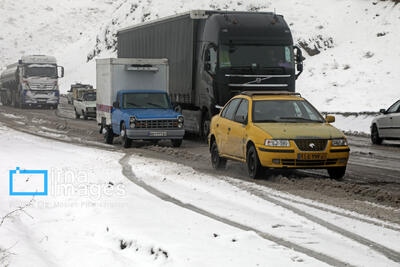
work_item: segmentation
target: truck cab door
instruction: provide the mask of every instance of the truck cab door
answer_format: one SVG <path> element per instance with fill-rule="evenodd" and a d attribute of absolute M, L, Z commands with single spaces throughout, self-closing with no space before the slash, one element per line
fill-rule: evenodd
<path fill-rule="evenodd" d="M 122 99 L 121 94 L 118 93 L 116 99 L 116 100 L 113 104 L 112 112 L 111 113 L 111 117 L 112 129 L 114 133 L 115 134 L 119 135 L 120 133 L 120 124 L 122 112 L 121 111 L 122 102 L 121 101 Z"/>
<path fill-rule="evenodd" d="M 210 98 L 213 97 L 213 86 L 216 73 L 217 61 L 217 47 L 213 44 L 209 44 L 205 49 L 203 55 L 203 67 L 201 71 L 201 77 L 199 87 L 200 85 L 201 98 L 204 102 L 199 104 L 209 107 Z"/>

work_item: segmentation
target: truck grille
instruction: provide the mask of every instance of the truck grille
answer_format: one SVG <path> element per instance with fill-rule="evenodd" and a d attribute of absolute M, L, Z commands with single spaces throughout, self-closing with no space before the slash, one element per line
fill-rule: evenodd
<path fill-rule="evenodd" d="M 135 127 L 141 129 L 157 129 L 174 128 L 178 128 L 178 121 L 176 120 L 140 120 L 135 123 Z"/>
<path fill-rule="evenodd" d="M 32 83 L 30 83 L 29 86 L 31 90 L 53 90 L 55 85 L 53 84 L 55 83 L 48 84 Z"/>
<path fill-rule="evenodd" d="M 318 160 L 306 160 L 288 159 L 282 159 L 281 162 L 282 165 L 291 166 L 307 166 L 305 167 L 314 166 L 326 166 L 333 165 L 337 163 L 337 159 Z"/>
<path fill-rule="evenodd" d="M 299 149 L 302 151 L 324 151 L 326 147 L 327 143 L 327 140 L 325 139 L 295 139 L 294 141 Z"/>

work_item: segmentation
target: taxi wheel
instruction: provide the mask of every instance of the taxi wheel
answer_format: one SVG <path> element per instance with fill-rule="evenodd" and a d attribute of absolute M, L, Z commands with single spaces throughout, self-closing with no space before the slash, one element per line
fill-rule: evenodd
<path fill-rule="evenodd" d="M 211 147 L 211 160 L 213 168 L 217 170 L 224 169 L 226 166 L 227 161 L 226 159 L 219 156 L 219 153 L 217 145 L 214 141 Z"/>
<path fill-rule="evenodd" d="M 261 166 L 256 149 L 253 145 L 251 146 L 250 146 L 247 152 L 247 155 L 246 160 L 249 177 L 253 179 L 257 179 L 261 177 L 265 169 Z"/>
<path fill-rule="evenodd" d="M 121 130 L 122 144 L 124 148 L 130 148 L 132 143 L 132 139 L 128 138 L 126 128 L 125 123 L 122 123 Z"/>
<path fill-rule="evenodd" d="M 331 167 L 333 168 L 328 168 L 327 170 L 330 177 L 331 178 L 337 180 L 342 180 L 342 179 L 344 176 L 346 171 L 346 167 Z"/>
<path fill-rule="evenodd" d="M 372 126 L 371 133 L 371 140 L 373 144 L 377 144 L 378 145 L 382 144 L 383 140 L 383 139 L 379 137 L 379 133 L 376 125 L 375 124 Z"/>

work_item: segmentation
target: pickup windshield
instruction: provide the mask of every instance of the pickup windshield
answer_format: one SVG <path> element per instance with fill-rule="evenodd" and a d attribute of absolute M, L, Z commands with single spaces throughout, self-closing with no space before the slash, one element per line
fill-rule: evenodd
<path fill-rule="evenodd" d="M 32 64 L 25 67 L 24 77 L 32 77 L 34 76 L 37 77 L 44 77 L 57 78 L 57 70 L 56 66 L 51 65 L 47 64 L 39 65 L 41 64 Z"/>
<path fill-rule="evenodd" d="M 167 109 L 171 108 L 170 102 L 168 97 L 166 93 L 124 93 L 122 99 L 122 108 L 125 109 L 133 108 L 150 109 Z"/>
<path fill-rule="evenodd" d="M 318 111 L 310 104 L 306 101 L 302 100 L 259 100 L 253 102 L 253 122 L 274 122 L 283 123 L 281 122 L 290 123 L 305 123 L 309 122 L 316 123 L 321 123 L 325 121 Z"/>
<path fill-rule="evenodd" d="M 84 93 L 83 100 L 86 101 L 96 101 L 96 93 L 86 93 L 85 95 Z"/>
<path fill-rule="evenodd" d="M 251 68 L 258 67 L 256 68 L 286 67 L 290 67 L 294 68 L 293 50 L 291 46 L 277 46 L 255 45 L 221 45 L 219 53 L 219 66 L 222 68 L 226 67 L 229 68 Z"/>

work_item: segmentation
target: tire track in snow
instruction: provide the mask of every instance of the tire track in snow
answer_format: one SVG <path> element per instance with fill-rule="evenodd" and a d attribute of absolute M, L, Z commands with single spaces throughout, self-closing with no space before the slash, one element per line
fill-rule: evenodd
<path fill-rule="evenodd" d="M 283 239 L 261 231 L 246 225 L 224 218 L 200 208 L 188 203 L 185 203 L 147 184 L 143 181 L 137 178 L 133 172 L 129 160 L 132 153 L 126 153 L 119 161 L 119 163 L 122 167 L 122 171 L 123 175 L 135 184 L 148 192 L 164 201 L 169 202 L 178 206 L 210 218 L 223 223 L 245 231 L 252 231 L 259 235 L 262 238 L 301 253 L 325 263 L 334 266 L 353 266 L 348 263 L 316 251 L 307 248 Z"/>
<path fill-rule="evenodd" d="M 223 179 L 223 180 L 236 187 L 269 202 L 282 207 L 293 212 L 294 213 L 307 219 L 328 229 L 354 241 L 366 246 L 385 256 L 389 259 L 396 262 L 400 262 L 400 253 L 366 238 L 337 226 L 324 220 L 320 218 L 310 214 L 300 209 L 295 207 L 269 196 L 269 193 L 255 188 L 250 188 L 226 178 Z"/>

